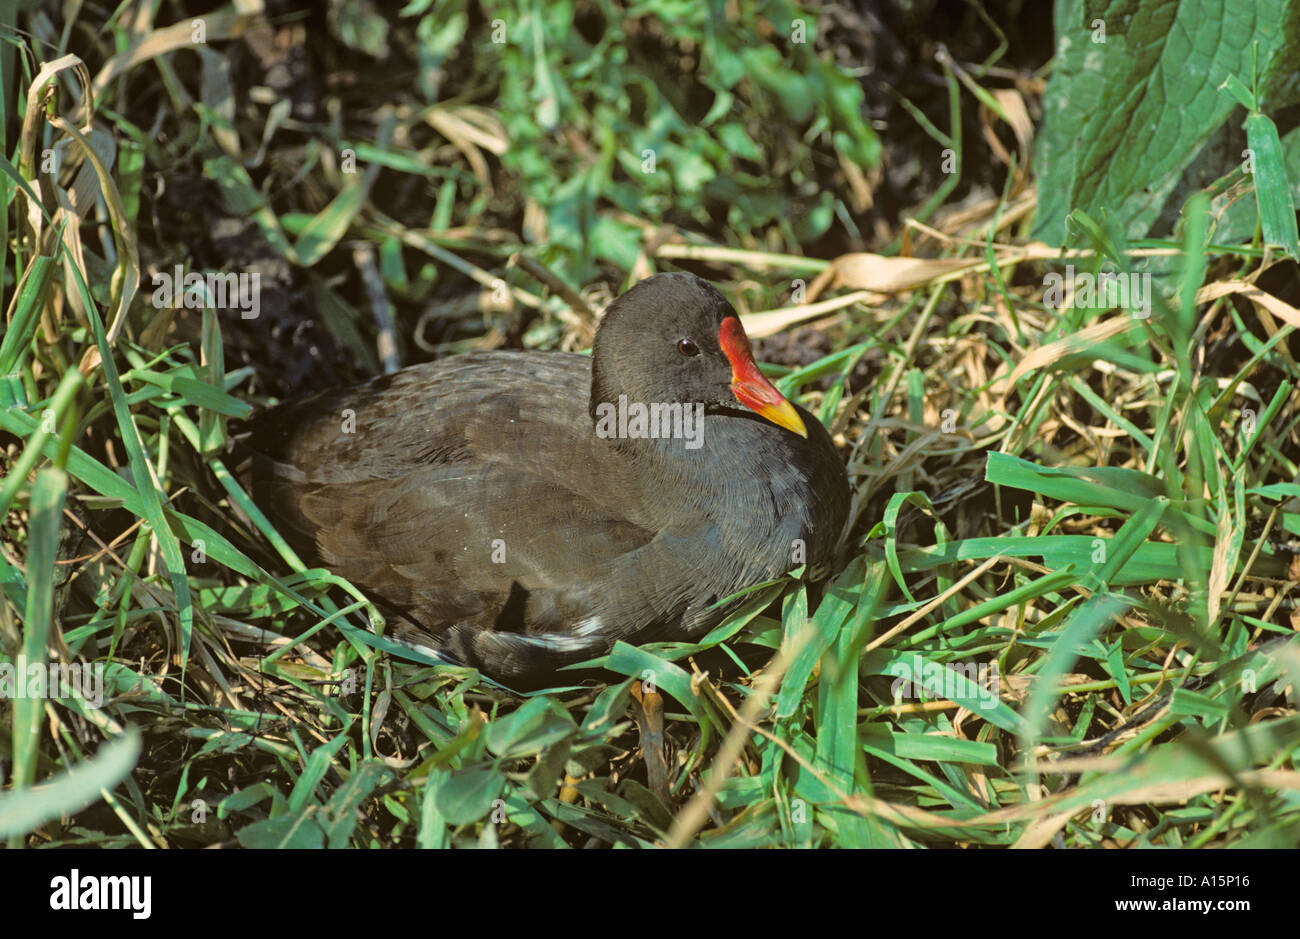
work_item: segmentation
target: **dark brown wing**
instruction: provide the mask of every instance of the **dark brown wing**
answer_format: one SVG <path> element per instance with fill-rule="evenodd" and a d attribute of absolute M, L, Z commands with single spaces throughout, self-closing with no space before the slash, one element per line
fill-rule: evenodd
<path fill-rule="evenodd" d="M 469 646 L 495 643 L 584 658 L 641 623 L 620 624 L 606 597 L 618 584 L 642 576 L 634 556 L 659 534 L 640 515 L 636 489 L 605 446 L 598 452 L 586 407 L 590 375 L 589 358 L 573 354 L 479 353 L 410 368 L 363 385 L 270 410 L 252 421 L 241 443 L 252 455 L 248 477 L 255 500 L 305 554 L 368 590 L 404 615 L 407 632 L 433 648 L 464 660 L 480 658 Z M 656 611 L 650 606 L 639 617 L 653 621 Z"/>
<path fill-rule="evenodd" d="M 599 655 L 620 638 L 630 642 L 698 636 L 719 618 L 713 602 L 800 564 L 826 560 L 843 524 L 849 498 L 843 469 L 826 432 L 812 419 L 808 442 L 751 414 L 705 414 L 705 446 L 647 458 L 648 448 L 620 448 L 596 437 L 588 410 L 591 360 L 573 354 L 476 353 L 407 369 L 363 385 L 272 410 L 251 422 L 241 444 L 253 454 L 247 477 L 256 500 L 305 554 L 348 578 L 396 613 L 397 637 L 516 684 L 554 676 L 555 667 Z"/>

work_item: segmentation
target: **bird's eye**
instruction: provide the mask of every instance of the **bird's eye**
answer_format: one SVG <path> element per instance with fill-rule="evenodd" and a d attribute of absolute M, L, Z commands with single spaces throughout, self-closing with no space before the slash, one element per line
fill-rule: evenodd
<path fill-rule="evenodd" d="M 696 356 L 701 353 L 698 347 L 690 338 L 682 338 L 677 344 L 677 349 L 682 355 L 689 356 Z"/>

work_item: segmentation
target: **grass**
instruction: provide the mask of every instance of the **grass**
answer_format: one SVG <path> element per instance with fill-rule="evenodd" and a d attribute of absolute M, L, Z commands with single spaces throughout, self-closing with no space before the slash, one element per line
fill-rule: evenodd
<path fill-rule="evenodd" d="M 1173 237 L 1126 242 L 1082 212 L 1070 216 L 1084 246 L 1063 254 L 1027 238 L 1037 194 L 1004 147 L 1004 190 L 944 211 L 950 176 L 922 216 L 887 235 L 909 258 L 863 255 L 851 192 L 873 174 L 879 147 L 827 55 L 772 39 L 765 48 L 800 58 L 805 86 L 790 87 L 733 19 L 709 39 L 716 68 L 674 101 L 654 62 L 700 55 L 705 27 L 690 4 L 627 16 L 604 2 L 579 9 L 577 39 L 522 5 L 501 7 L 508 34 L 529 37 L 492 60 L 492 19 L 447 3 L 338 26 L 327 44 L 344 80 L 321 98 L 344 105 L 339 120 L 246 91 L 236 58 L 211 54 L 238 25 L 233 12 L 210 17 L 202 52 L 162 13 L 156 23 L 80 20 L 24 41 L 7 107 L 34 101 L 3 174 L 6 329 L 0 348 L 4 476 L 0 662 L 103 666 L 103 707 L 74 694 L 0 699 L 0 834 L 14 846 L 938 846 L 1179 847 L 1294 846 L 1300 831 L 1296 550 L 1300 529 L 1300 437 L 1295 298 L 1268 279 L 1287 265 L 1264 239 L 1216 244 L 1208 200 L 1192 196 Z M 857 524 L 824 591 L 791 577 L 757 588 L 742 610 L 697 643 L 619 644 L 603 660 L 611 681 L 520 697 L 470 671 L 421 663 L 382 637 L 383 619 L 361 591 L 323 570 L 307 570 L 235 482 L 225 461 L 226 425 L 257 401 L 422 357 L 510 341 L 532 348 L 582 348 L 597 308 L 625 281 L 679 264 L 709 274 L 744 312 L 782 387 L 830 426 L 849 466 Z M 268 301 L 260 323 L 202 303 L 176 310 L 151 303 L 150 276 L 183 261 L 188 269 L 259 269 Z M 944 70 L 950 110 L 915 125 L 968 166 L 996 154 L 961 142 L 962 115 L 990 97 L 982 69 Z M 1083 273 L 1151 273 L 1150 308 L 1046 293 L 1067 262 Z M 655 796 L 646 764 L 633 698 L 649 679 L 662 694 L 669 804 Z M 591 16 L 632 61 L 580 67 Z M 381 73 L 365 53 L 382 39 L 423 76 Z M 700 85 L 733 97 L 716 121 L 689 120 Z M 836 236 L 856 250 L 832 262 L 804 254 L 809 241 Z M 102 135 L 87 134 L 76 105 L 89 82 Z M 368 274 L 393 307 L 388 319 L 369 316 Z M 47 85 L 37 66 L 71 50 L 94 67 L 64 62 Z M 570 289 L 552 291 L 525 271 L 541 264 Z M 743 5 L 772 25 L 795 7 Z M 39 173 L 41 154 L 58 147 L 61 174 Z M 657 151 L 661 168 L 639 181 L 644 148 Z M 376 75 L 367 101 L 348 76 Z"/>

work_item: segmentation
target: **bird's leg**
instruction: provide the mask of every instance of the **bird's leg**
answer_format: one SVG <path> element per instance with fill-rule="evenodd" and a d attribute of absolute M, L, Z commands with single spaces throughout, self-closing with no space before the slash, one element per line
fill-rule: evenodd
<path fill-rule="evenodd" d="M 668 769 L 664 752 L 663 717 L 663 698 L 652 686 L 647 687 L 645 682 L 638 680 L 633 683 L 631 693 L 634 700 L 633 715 L 638 727 L 643 755 L 646 765 L 649 788 L 662 802 L 667 809 L 672 806 L 668 778 Z"/>

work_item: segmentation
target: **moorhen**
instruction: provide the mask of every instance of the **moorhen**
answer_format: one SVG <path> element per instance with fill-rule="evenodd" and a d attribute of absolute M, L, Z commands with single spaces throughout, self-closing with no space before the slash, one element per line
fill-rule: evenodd
<path fill-rule="evenodd" d="M 846 472 L 826 430 L 811 414 L 787 401 L 759 371 L 733 306 L 707 281 L 686 273 L 665 273 L 641 281 L 612 303 L 599 326 L 592 354 L 505 351 L 475 352 L 414 366 L 350 387 L 270 408 L 251 420 L 239 441 L 249 456 L 242 473 L 257 501 L 296 548 L 365 589 L 393 617 L 390 635 L 410 647 L 520 687 L 556 682 L 556 668 L 605 653 L 616 641 L 685 640 L 699 637 L 727 613 L 716 601 L 806 563 L 814 570 L 829 561 L 849 512 Z"/>

